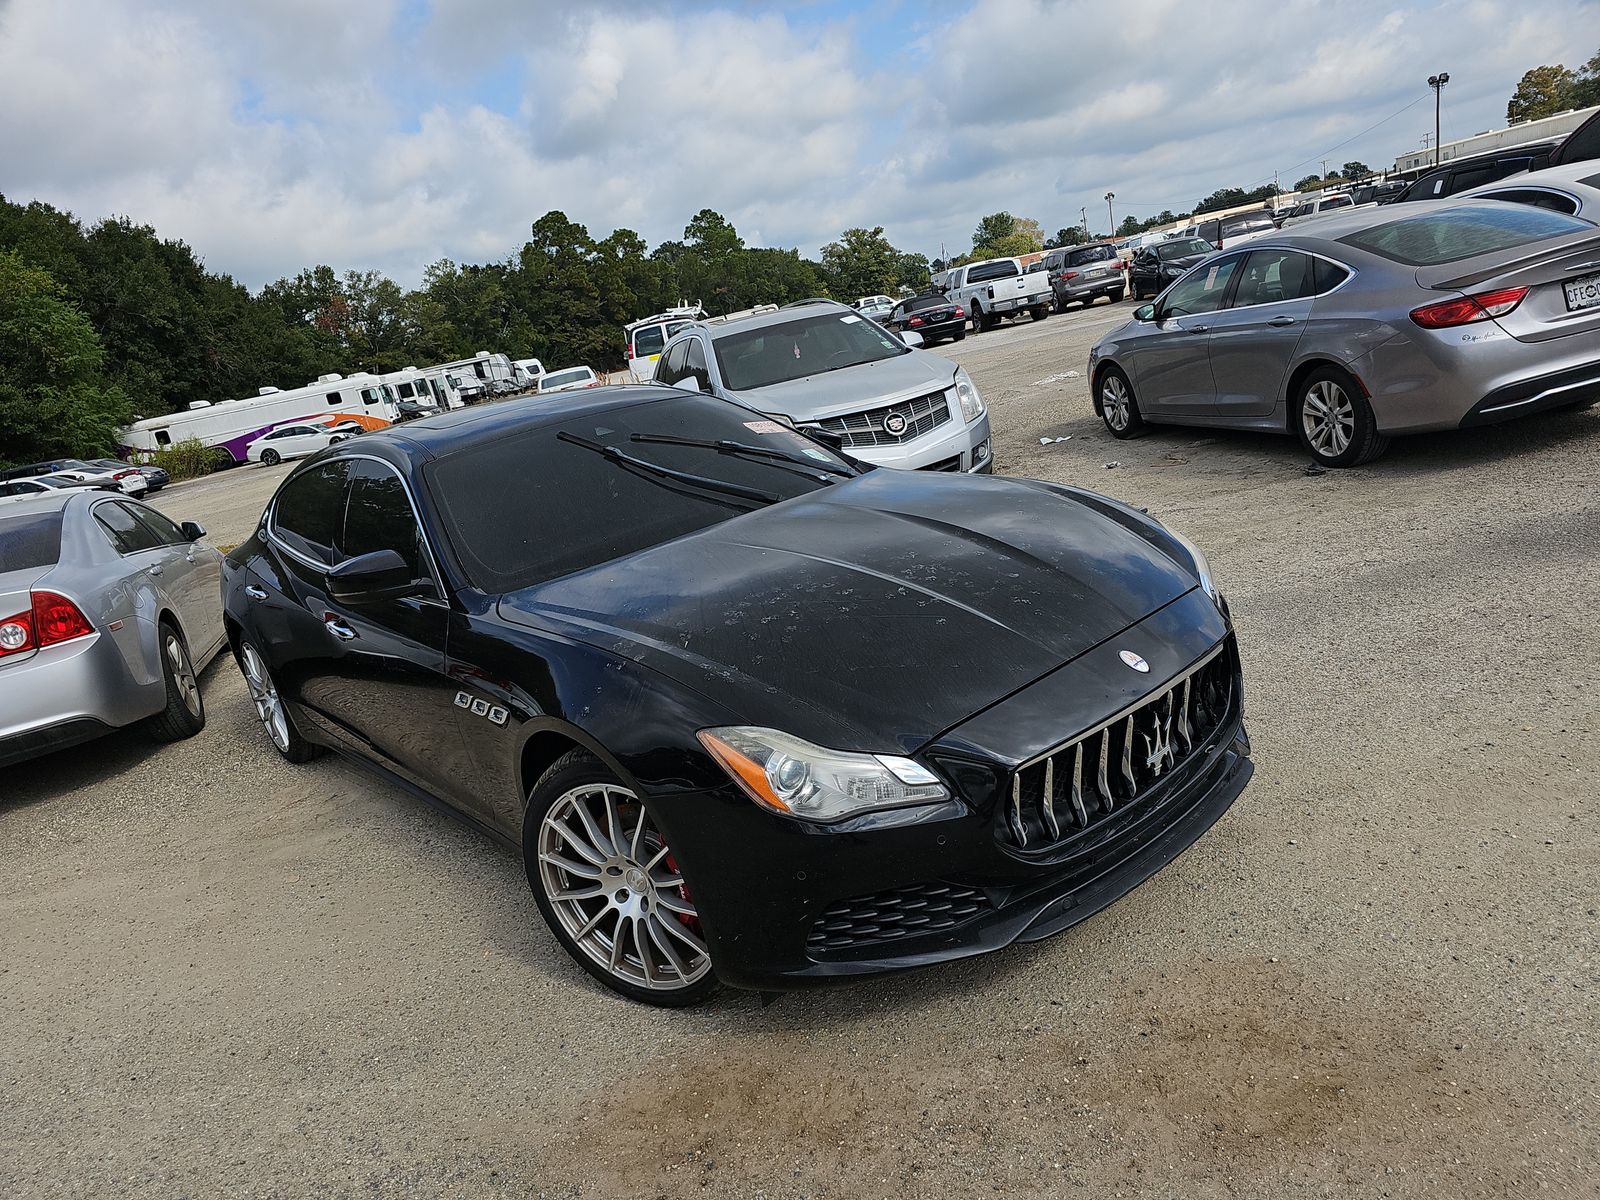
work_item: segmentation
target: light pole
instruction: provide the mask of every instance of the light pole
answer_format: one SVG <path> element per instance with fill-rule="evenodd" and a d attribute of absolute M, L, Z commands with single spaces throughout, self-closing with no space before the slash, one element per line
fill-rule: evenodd
<path fill-rule="evenodd" d="M 1108 236 L 1114 236 L 1115 230 L 1114 212 L 1112 206 L 1112 202 L 1114 199 L 1114 193 L 1109 191 L 1104 195 L 1108 206 Z"/>
<path fill-rule="evenodd" d="M 1449 81 L 1450 77 L 1448 73 L 1441 73 L 1428 77 L 1428 84 L 1435 92 L 1435 128 L 1434 135 L 1435 165 L 1439 166 L 1442 147 L 1440 139 L 1440 109 L 1442 89 Z"/>
<path fill-rule="evenodd" d="M 1080 224 L 1086 239 L 1088 234 L 1086 211 L 1086 207 L 1080 207 Z"/>

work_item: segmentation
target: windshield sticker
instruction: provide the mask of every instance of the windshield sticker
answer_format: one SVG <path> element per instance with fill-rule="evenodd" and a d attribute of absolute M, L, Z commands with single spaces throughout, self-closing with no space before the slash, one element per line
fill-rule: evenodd
<path fill-rule="evenodd" d="M 770 420 L 744 421 L 744 427 L 755 433 L 762 434 L 785 433 L 785 426 Z"/>
<path fill-rule="evenodd" d="M 800 451 L 808 457 L 828 464 L 832 461 L 828 455 L 822 451 L 810 446 L 803 446 Z"/>
<path fill-rule="evenodd" d="M 841 323 L 850 324 L 859 322 L 863 319 L 857 315 L 848 315 L 840 317 Z"/>

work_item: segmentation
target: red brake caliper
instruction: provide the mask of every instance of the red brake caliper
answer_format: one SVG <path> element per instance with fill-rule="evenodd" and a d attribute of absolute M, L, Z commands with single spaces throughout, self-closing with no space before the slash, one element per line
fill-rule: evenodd
<path fill-rule="evenodd" d="M 692 929 L 698 929 L 698 922 L 697 918 L 682 914 L 675 914 L 680 922 Z M 664 859 L 668 869 L 682 878 L 682 873 L 670 851 Z M 680 883 L 677 889 L 680 898 L 686 903 L 692 905 L 692 899 L 685 883 Z"/>

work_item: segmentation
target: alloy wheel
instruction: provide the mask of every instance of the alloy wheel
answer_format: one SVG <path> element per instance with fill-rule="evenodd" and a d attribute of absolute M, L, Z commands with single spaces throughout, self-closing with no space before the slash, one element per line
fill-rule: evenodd
<path fill-rule="evenodd" d="M 201 700 L 195 672 L 182 641 L 175 633 L 167 632 L 164 636 L 164 651 L 174 684 L 186 709 L 197 719 L 201 714 Z"/>
<path fill-rule="evenodd" d="M 1308 442 L 1317 453 L 1330 459 L 1343 454 L 1348 447 L 1354 434 L 1356 418 L 1354 403 L 1344 389 L 1337 383 L 1328 379 L 1320 379 L 1308 390 L 1302 402 L 1302 425 Z"/>
<path fill-rule="evenodd" d="M 1127 428 L 1130 420 L 1131 400 L 1127 386 L 1119 375 L 1109 373 L 1102 386 L 1102 408 L 1106 422 L 1113 429 L 1120 432 Z"/>
<path fill-rule="evenodd" d="M 245 643 L 241 650 L 241 663 L 247 686 L 259 717 L 270 737 L 279 750 L 287 753 L 289 749 L 289 729 L 286 711 L 264 662 L 252 645 Z"/>
<path fill-rule="evenodd" d="M 540 824 L 537 848 L 540 885 L 564 931 L 591 960 L 616 980 L 646 990 L 668 992 L 688 988 L 703 978 L 712 968 L 697 912 L 668 846 L 634 793 L 616 784 L 588 783 L 564 792 L 550 807 Z"/>

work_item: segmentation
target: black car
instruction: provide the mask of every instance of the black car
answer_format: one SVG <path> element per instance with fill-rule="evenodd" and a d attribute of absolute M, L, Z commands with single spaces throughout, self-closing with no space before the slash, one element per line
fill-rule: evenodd
<path fill-rule="evenodd" d="M 1440 199 L 1523 172 L 1540 170 L 1551 164 L 1551 156 L 1561 144 L 1560 140 L 1548 140 L 1515 147 L 1508 147 L 1481 154 L 1448 160 L 1421 175 L 1389 202 L 1408 202 Z"/>
<path fill-rule="evenodd" d="M 967 315 L 964 306 L 954 303 L 941 293 L 931 293 L 916 296 L 900 301 L 881 323 L 890 329 L 900 332 L 910 331 L 918 333 L 926 344 L 943 339 L 959 341 L 965 338 Z"/>
<path fill-rule="evenodd" d="M 755 411 L 712 397 L 657 386 L 608 388 L 460 411 L 335 445 L 300 464 L 279 487 L 253 536 L 226 559 L 223 590 L 227 630 L 270 739 L 293 762 L 333 746 L 446 803 L 520 849 L 538 906 L 561 945 L 591 974 L 621 994 L 661 1005 L 691 1004 L 721 982 L 771 991 L 954 959 L 1058 933 L 1116 900 L 1193 843 L 1232 804 L 1252 773 L 1230 617 L 1199 552 L 1144 514 L 1093 493 L 1035 481 L 868 468 Z"/>
<path fill-rule="evenodd" d="M 1213 244 L 1201 238 L 1194 237 L 1188 238 L 1179 237 L 1165 240 L 1143 248 L 1134 255 L 1129 268 L 1129 284 L 1136 302 L 1158 294 L 1197 263 L 1217 249 Z"/>

